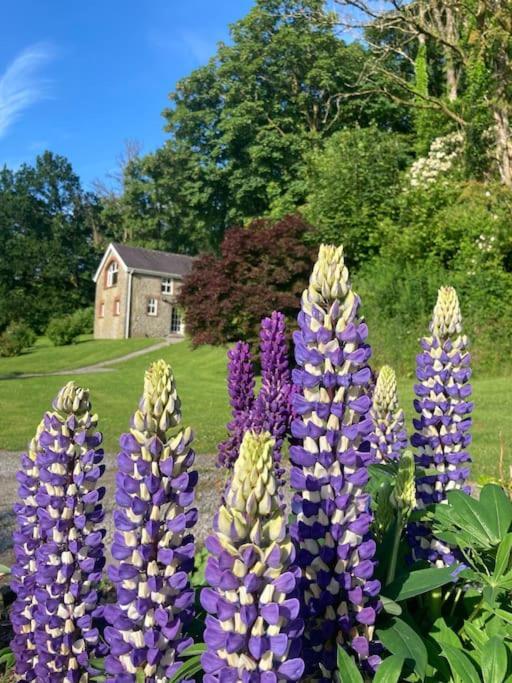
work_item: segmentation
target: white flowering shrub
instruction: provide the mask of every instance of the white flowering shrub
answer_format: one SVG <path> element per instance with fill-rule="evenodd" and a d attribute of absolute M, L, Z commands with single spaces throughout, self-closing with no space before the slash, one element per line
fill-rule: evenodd
<path fill-rule="evenodd" d="M 415 188 L 436 182 L 440 176 L 444 175 L 451 171 L 462 158 L 464 142 L 464 135 L 460 132 L 456 132 L 437 138 L 432 142 L 429 152 L 427 156 L 419 158 L 413 163 L 408 172 L 410 187 Z"/>

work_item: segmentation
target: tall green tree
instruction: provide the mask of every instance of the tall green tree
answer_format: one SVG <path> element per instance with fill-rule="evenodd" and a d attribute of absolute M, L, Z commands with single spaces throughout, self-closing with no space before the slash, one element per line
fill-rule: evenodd
<path fill-rule="evenodd" d="M 404 126 L 404 116 L 383 97 L 377 99 L 362 95 L 355 97 L 350 85 L 361 71 L 366 57 L 365 50 L 358 43 L 346 44 L 335 34 L 336 18 L 324 10 L 323 0 L 258 0 L 247 16 L 231 26 L 231 45 L 220 44 L 217 53 L 208 63 L 180 81 L 170 97 L 171 105 L 164 113 L 170 138 L 161 149 L 133 164 L 126 175 L 126 211 L 133 242 L 152 246 L 180 248 L 186 251 L 219 244 L 226 227 L 261 216 L 279 216 L 294 209 L 305 200 L 305 158 L 312 149 L 337 130 L 355 123 L 365 126 L 373 122 L 387 128 Z"/>
<path fill-rule="evenodd" d="M 38 331 L 42 331 L 51 316 L 73 311 L 77 307 L 90 305 L 93 299 L 92 275 L 97 265 L 98 255 L 94 250 L 93 229 L 98 208 L 95 198 L 83 191 L 78 177 L 67 160 L 61 156 L 46 152 L 37 158 L 33 166 L 24 163 L 16 172 L 5 167 L 0 170 L 0 240 L 2 244 L 2 257 L 0 261 L 0 329 L 13 320 L 23 319 Z"/>

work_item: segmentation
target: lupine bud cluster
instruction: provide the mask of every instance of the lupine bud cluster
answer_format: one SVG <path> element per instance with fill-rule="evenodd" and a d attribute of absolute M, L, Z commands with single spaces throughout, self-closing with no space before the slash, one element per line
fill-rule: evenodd
<path fill-rule="evenodd" d="M 107 607 L 105 613 L 110 624 L 105 633 L 111 651 L 106 661 L 107 680 L 114 683 L 135 681 L 139 675 L 148 683 L 162 682 L 173 675 L 180 666 L 179 654 L 193 642 L 184 632 L 184 627 L 192 617 L 193 593 L 188 579 L 194 563 L 194 539 L 190 532 L 197 519 L 197 510 L 192 508 L 197 473 L 190 470 L 196 456 L 191 448 L 192 432 L 187 428 L 173 435 L 172 429 L 181 421 L 180 404 L 172 371 L 165 361 L 158 361 L 151 366 L 145 375 L 144 392 L 138 409 L 134 414 L 130 431 L 120 438 L 121 451 L 118 458 L 116 501 L 118 508 L 114 513 L 115 531 L 112 553 L 117 563 L 109 568 L 109 576 L 115 585 L 117 594 L 116 603 Z"/>
<path fill-rule="evenodd" d="M 102 651 L 98 647 L 99 634 L 92 617 L 99 615 L 97 587 L 104 564 L 103 553 L 104 530 L 101 526 L 104 514 L 101 502 L 105 491 L 97 486 L 104 469 L 101 445 L 102 437 L 96 430 L 97 418 L 91 414 L 88 392 L 69 382 L 59 393 L 53 404 L 53 410 L 46 413 L 27 455 L 22 456 L 22 469 L 18 476 L 22 501 L 15 508 L 19 523 L 14 538 L 16 550 L 13 587 L 17 595 L 11 617 L 15 634 L 12 646 L 17 662 L 17 672 L 21 680 L 76 683 L 88 681 L 92 669 L 90 659 Z"/>
<path fill-rule="evenodd" d="M 390 495 L 390 501 L 394 508 L 400 511 L 403 517 L 408 516 L 414 508 L 416 503 L 415 463 L 413 452 L 408 450 L 404 452 L 399 461 L 398 471 L 393 490 Z"/>
<path fill-rule="evenodd" d="M 262 385 L 254 405 L 251 423 L 251 428 L 256 430 L 269 432 L 275 441 L 274 452 L 275 463 L 279 463 L 281 459 L 281 448 L 290 425 L 290 408 L 291 374 L 289 369 L 288 352 L 288 345 L 286 339 L 285 317 L 282 313 L 274 311 L 271 316 L 262 320 L 260 338 L 260 352 L 262 376 Z"/>
<path fill-rule="evenodd" d="M 229 434 L 228 438 L 219 444 L 218 465 L 231 468 L 236 460 L 245 430 L 249 428 L 251 411 L 255 400 L 254 391 L 255 386 L 254 373 L 249 344 L 239 341 L 228 353 L 228 391 L 232 413 L 232 419 L 227 426 Z"/>
<path fill-rule="evenodd" d="M 228 353 L 228 389 L 232 411 L 232 419 L 228 426 L 229 437 L 219 445 L 218 465 L 232 468 L 237 457 L 244 434 L 247 430 L 268 431 L 275 440 L 274 455 L 276 463 L 280 463 L 282 443 L 289 429 L 291 409 L 290 401 L 291 391 L 291 382 L 288 358 L 288 346 L 286 340 L 285 318 L 282 313 L 274 311 L 271 316 L 262 320 L 260 332 L 260 355 L 262 375 L 262 384 L 257 398 L 254 394 L 254 373 L 248 344 L 239 341 Z"/>
<path fill-rule="evenodd" d="M 372 431 L 369 437 L 371 446 L 372 457 L 375 462 L 390 462 L 398 460 L 402 452 L 407 446 L 407 436 L 404 424 L 404 414 L 398 403 L 396 374 L 390 366 L 383 366 L 378 376 L 373 395 L 372 406 L 370 412 L 373 425 Z"/>
<path fill-rule="evenodd" d="M 255 433 L 250 431 L 245 434 L 225 500 L 214 520 L 214 532 L 207 540 L 209 555 L 206 571 L 206 579 L 211 587 L 202 590 L 201 601 L 208 614 L 205 635 L 208 651 L 203 655 L 204 683 L 277 683 L 302 680 L 304 666 L 300 653 L 303 624 L 299 616 L 299 602 L 296 596 L 297 571 L 292 567 L 294 548 L 286 530 L 286 521 L 280 498 L 273 459 L 274 442 L 269 433 Z"/>
<path fill-rule="evenodd" d="M 366 342 L 367 326 L 358 314 L 360 302 L 350 285 L 341 247 L 323 246 L 303 298 L 298 322 L 300 330 L 294 334 L 296 360 L 299 367 L 293 374 L 294 381 L 302 390 L 294 396 L 294 407 L 298 416 L 292 424 L 292 434 L 300 442 L 290 448 L 292 463 L 291 482 L 296 491 L 292 504 L 296 520 L 293 533 L 298 549 L 298 563 L 302 570 L 303 609 L 306 621 L 305 646 L 306 673 L 314 680 L 332 680 L 336 666 L 336 645 L 340 644 L 357 655 L 364 668 L 375 669 L 381 661 L 372 643 L 380 583 L 373 578 L 376 545 L 370 534 L 371 515 L 368 495 L 364 492 L 371 455 L 368 437 L 372 429 L 369 392 L 372 375 L 368 363 L 372 351 Z"/>
<path fill-rule="evenodd" d="M 462 333 L 461 314 L 456 291 L 451 287 L 441 287 L 430 326 L 431 336 L 422 339 L 421 344 L 423 350 L 417 357 L 417 376 L 419 383 L 415 385 L 416 398 L 414 405 L 419 417 L 413 422 L 416 430 L 410 441 L 416 449 L 416 463 L 420 468 L 437 470 L 435 474 L 426 474 L 417 479 L 417 507 L 421 509 L 430 504 L 445 501 L 447 492 L 453 489 L 462 489 L 469 492 L 465 485 L 469 472 L 470 457 L 467 448 L 470 443 L 471 412 L 474 405 L 470 402 L 471 388 L 469 381 L 471 373 L 467 339 Z M 414 525 L 409 529 L 414 558 L 427 560 L 438 565 L 450 564 L 455 560 L 450 548 L 431 536 L 430 529 L 425 526 Z"/>

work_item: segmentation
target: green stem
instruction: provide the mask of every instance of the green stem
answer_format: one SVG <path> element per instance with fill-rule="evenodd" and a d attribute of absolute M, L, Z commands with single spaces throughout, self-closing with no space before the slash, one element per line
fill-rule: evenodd
<path fill-rule="evenodd" d="M 386 585 L 389 585 L 395 579 L 398 555 L 403 526 L 403 516 L 401 511 L 399 510 L 397 514 L 395 533 L 393 541 L 392 552 L 386 579 Z"/>

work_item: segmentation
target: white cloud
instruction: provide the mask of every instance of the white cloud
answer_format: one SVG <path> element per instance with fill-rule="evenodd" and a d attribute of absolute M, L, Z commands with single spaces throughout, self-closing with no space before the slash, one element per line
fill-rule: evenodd
<path fill-rule="evenodd" d="M 49 95 L 49 81 L 41 77 L 40 71 L 54 56 L 54 49 L 48 44 L 40 43 L 31 46 L 20 53 L 7 67 L 4 72 L 0 74 L 0 138 L 4 136 L 12 125 L 27 108 Z"/>

